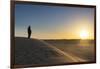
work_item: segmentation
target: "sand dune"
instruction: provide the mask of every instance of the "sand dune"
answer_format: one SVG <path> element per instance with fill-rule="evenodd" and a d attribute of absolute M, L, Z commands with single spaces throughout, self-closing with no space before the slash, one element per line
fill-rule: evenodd
<path fill-rule="evenodd" d="M 40 66 L 44 65 L 42 66 L 49 65 L 53 65 L 69 63 L 80 62 L 86 62 L 89 60 L 81 58 L 80 55 L 81 57 L 82 56 L 86 58 L 88 57 L 82 55 L 87 54 L 85 53 L 82 54 L 81 52 L 81 55 L 80 54 L 76 54 L 78 51 L 79 53 L 79 50 L 83 50 L 82 49 L 78 47 L 72 46 L 66 46 L 65 48 L 64 44 L 66 43 L 60 43 L 59 45 L 59 42 L 56 42 L 52 41 L 57 44 L 54 44 L 50 42 L 43 40 L 35 39 L 31 39 L 33 38 L 29 39 L 24 37 L 15 37 L 15 59 L 14 57 L 15 63 L 14 61 L 15 67 L 31 66 L 29 65 L 36 66 Z M 68 45 L 68 44 L 69 43 L 65 44 Z M 78 48 L 80 49 L 78 50 L 77 50 Z M 87 52 L 89 50 L 88 48 Z M 87 50 L 87 47 L 86 48 Z"/>
<path fill-rule="evenodd" d="M 15 40 L 15 65 L 29 65 L 33 64 L 34 66 L 41 65 L 45 65 L 56 64 L 60 64 L 65 63 L 70 61 L 71 59 L 69 58 L 65 59 L 67 58 L 63 55 L 65 54 L 63 54 L 54 48 L 55 47 L 50 46 L 50 44 L 44 42 L 44 41 L 36 39 L 30 39 L 22 37 L 16 37 Z"/>
<path fill-rule="evenodd" d="M 95 44 L 94 44 L 94 40 L 78 40 L 77 38 L 76 40 L 45 40 L 48 43 L 61 50 L 66 53 L 70 54 L 71 56 L 74 56 L 75 61 L 78 58 L 78 60 L 80 60 L 80 62 L 83 62 L 84 60 L 88 62 L 94 62 L 95 61 Z M 76 59 L 75 58 L 76 58 Z M 80 59 L 81 59 L 81 60 Z M 83 61 L 82 61 L 83 60 Z"/>

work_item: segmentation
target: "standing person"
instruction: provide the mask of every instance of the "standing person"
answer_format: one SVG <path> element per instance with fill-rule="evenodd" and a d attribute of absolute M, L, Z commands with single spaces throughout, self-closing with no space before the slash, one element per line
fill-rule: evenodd
<path fill-rule="evenodd" d="M 29 25 L 27 30 L 28 32 L 28 38 L 32 37 L 31 36 L 31 32 L 32 34 L 31 30 L 31 26 Z"/>

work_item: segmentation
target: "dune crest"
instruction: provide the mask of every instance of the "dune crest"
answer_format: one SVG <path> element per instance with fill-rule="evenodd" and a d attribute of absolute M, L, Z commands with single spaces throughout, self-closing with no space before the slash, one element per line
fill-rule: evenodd
<path fill-rule="evenodd" d="M 15 65 L 31 65 L 29 64 L 38 65 L 44 65 L 55 64 L 59 64 L 67 62 L 65 61 L 65 57 L 60 53 L 55 50 L 51 47 L 50 48 L 50 44 L 49 44 L 44 41 L 36 39 L 31 39 L 33 38 L 29 39 L 24 37 L 15 37 Z"/>

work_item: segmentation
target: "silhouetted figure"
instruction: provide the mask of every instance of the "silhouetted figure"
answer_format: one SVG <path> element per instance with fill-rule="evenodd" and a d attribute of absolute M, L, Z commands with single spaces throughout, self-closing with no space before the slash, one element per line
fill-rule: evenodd
<path fill-rule="evenodd" d="M 31 36 L 31 26 L 28 26 L 28 38 L 32 37 Z"/>

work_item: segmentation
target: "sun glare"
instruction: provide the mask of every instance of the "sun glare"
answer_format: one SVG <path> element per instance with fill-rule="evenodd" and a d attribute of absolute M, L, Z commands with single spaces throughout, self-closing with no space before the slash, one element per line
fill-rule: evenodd
<path fill-rule="evenodd" d="M 84 30 L 83 29 L 80 33 L 80 38 L 83 39 L 88 39 L 89 35 L 88 31 Z"/>

